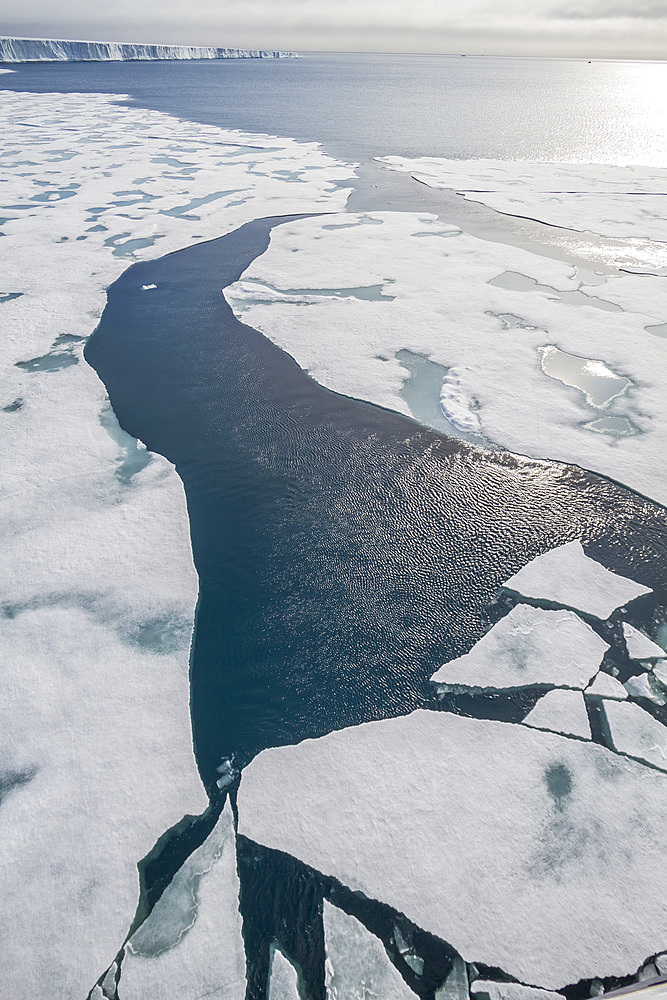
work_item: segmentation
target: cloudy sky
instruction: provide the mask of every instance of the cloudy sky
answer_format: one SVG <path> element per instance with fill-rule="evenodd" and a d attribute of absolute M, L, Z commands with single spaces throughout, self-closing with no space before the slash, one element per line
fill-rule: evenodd
<path fill-rule="evenodd" d="M 104 4 L 89 0 L 0 0 L 0 34 L 82 38 L 98 40 L 150 41 L 313 50 L 448 52 L 532 55 L 564 55 L 667 59 L 667 0 L 451 0 L 108 0 Z"/>

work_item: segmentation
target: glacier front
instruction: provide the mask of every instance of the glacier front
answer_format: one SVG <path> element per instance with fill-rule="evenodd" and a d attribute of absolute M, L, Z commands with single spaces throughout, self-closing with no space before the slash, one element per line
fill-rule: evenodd
<path fill-rule="evenodd" d="M 293 53 L 265 50 L 183 45 L 152 44 L 30 38 L 3 36 L 0 40 L 0 62 L 8 63 L 64 61 L 68 62 L 83 61 L 185 60 L 293 57 Z"/>

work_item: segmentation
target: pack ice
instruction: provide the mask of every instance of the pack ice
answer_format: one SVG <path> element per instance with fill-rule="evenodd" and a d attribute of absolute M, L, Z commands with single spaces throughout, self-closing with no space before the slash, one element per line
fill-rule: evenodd
<path fill-rule="evenodd" d="M 243 772 L 239 794 L 239 832 L 253 840 L 292 855 L 356 891 L 389 904 L 424 929 L 450 943 L 466 961 L 497 967 L 524 984 L 552 990 L 585 978 L 629 975 L 664 945 L 667 934 L 665 852 L 667 848 L 667 775 L 594 744 L 512 724 L 419 710 L 405 717 L 364 724 L 294 746 L 263 751 Z"/>
<path fill-rule="evenodd" d="M 0 562 L 4 660 L 0 706 L 0 836 L 3 846 L 0 895 L 11 917 L 1 927 L 2 992 L 16 1000 L 47 996 L 60 1000 L 86 996 L 102 970 L 110 966 L 131 925 L 140 895 L 137 864 L 169 829 L 208 805 L 194 761 L 189 713 L 189 647 L 197 592 L 183 488 L 172 466 L 120 430 L 100 382 L 82 358 L 82 347 L 104 308 L 106 288 L 131 262 L 229 231 L 257 216 L 343 208 L 347 193 L 341 183 L 350 169 L 309 144 L 190 124 L 159 113 L 120 107 L 117 96 L 4 94 L 1 137 L 3 266 L 0 300 L 3 373 L 0 398 L 3 541 Z"/>
<path fill-rule="evenodd" d="M 590 283 L 571 265 L 514 247 L 476 238 L 428 213 L 348 213 L 294 222 L 273 230 L 269 247 L 224 294 L 238 316 L 270 338 L 327 388 L 404 413 L 447 433 L 484 446 L 576 464 L 616 480 L 661 503 L 667 503 L 667 481 L 655 457 L 667 448 L 667 344 L 661 325 L 667 323 L 667 277 L 623 275 L 609 267 Z M 406 353 L 440 368 L 439 391 L 406 369 Z"/>

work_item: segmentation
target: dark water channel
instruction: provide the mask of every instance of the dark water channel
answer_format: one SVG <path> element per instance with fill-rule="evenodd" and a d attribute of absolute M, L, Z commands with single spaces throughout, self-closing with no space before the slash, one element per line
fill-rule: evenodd
<path fill-rule="evenodd" d="M 267 246 L 271 227 L 285 219 L 258 220 L 225 237 L 150 262 L 135 264 L 109 289 L 107 307 L 84 355 L 104 381 L 122 428 L 174 463 L 185 486 L 200 593 L 191 669 L 191 706 L 197 763 L 209 792 L 215 792 L 216 768 L 225 756 L 241 767 L 263 748 L 295 742 L 353 724 L 438 705 L 427 679 L 442 662 L 469 649 L 489 624 L 489 606 L 503 581 L 537 554 L 577 536 L 603 564 L 651 586 L 659 585 L 667 568 L 667 520 L 664 510 L 617 485 L 573 467 L 487 452 L 434 433 L 395 413 L 332 393 L 311 380 L 287 354 L 235 318 L 221 294 Z M 289 899 L 289 863 L 272 867 L 269 853 L 241 844 L 242 899 L 253 996 L 262 996 L 271 939 L 285 940 L 286 912 L 307 910 L 312 924 L 313 893 L 301 880 Z M 322 942 L 304 933 L 300 959 L 313 981 L 321 983 Z M 447 961 L 438 952 L 433 969 Z"/>

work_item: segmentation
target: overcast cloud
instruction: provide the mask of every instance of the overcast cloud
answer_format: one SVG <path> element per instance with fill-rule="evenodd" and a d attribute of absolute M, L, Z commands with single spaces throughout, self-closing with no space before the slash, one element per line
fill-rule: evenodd
<path fill-rule="evenodd" d="M 91 0 L 65 0 L 59 5 L 50 0 L 0 0 L 0 34 L 109 40 L 183 43 L 311 50 L 462 52 L 477 54 L 561 55 L 667 59 L 667 0 L 563 0 L 562 4 L 551 0 L 510 0 L 504 3 L 493 0 L 305 0 L 163 0 L 111 0 L 99 6 Z"/>

